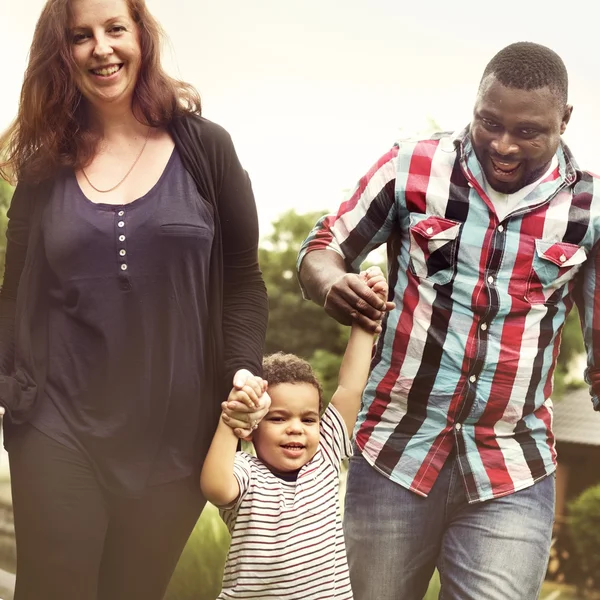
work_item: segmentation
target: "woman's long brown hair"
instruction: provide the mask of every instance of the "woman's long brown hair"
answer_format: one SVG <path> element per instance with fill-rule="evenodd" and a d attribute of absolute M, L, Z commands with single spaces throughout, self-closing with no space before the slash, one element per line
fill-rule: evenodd
<path fill-rule="evenodd" d="M 75 67 L 71 54 L 70 15 L 70 0 L 48 0 L 36 25 L 21 93 L 17 117 L 13 123 L 0 137 L 0 176 L 13 183 L 20 179 L 35 183 L 50 177 L 60 168 L 67 167 L 76 169 L 86 166 L 94 156 L 100 137 L 91 127 L 86 114 L 85 101 L 75 83 L 74 71 Z M 126 0 L 132 18 L 138 27 L 141 51 L 141 65 L 131 105 L 138 120 L 153 127 L 168 125 L 174 117 L 187 113 L 201 113 L 200 96 L 192 86 L 169 77 L 162 68 L 160 59 L 161 27 L 148 10 L 144 0 Z"/>

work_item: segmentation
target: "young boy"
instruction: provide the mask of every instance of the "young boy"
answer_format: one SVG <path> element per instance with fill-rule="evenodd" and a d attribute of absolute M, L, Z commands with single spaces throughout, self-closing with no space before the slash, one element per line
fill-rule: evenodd
<path fill-rule="evenodd" d="M 338 490 L 341 460 L 351 455 L 350 435 L 353 429 L 368 375 L 374 335 L 353 324 L 340 370 L 338 387 L 322 417 L 321 387 L 308 363 L 293 355 L 279 353 L 266 358 L 262 367 L 271 400 L 270 410 L 251 435 L 257 457 L 236 450 L 238 439 L 227 423 L 230 419 L 224 411 L 202 470 L 201 485 L 205 497 L 219 508 L 232 537 L 219 600 L 238 598 L 284 598 L 292 600 L 352 600 L 341 520 Z M 232 390 L 228 399 L 254 405 L 264 388 L 264 381 L 256 376 L 241 390 Z M 386 301 L 387 284 L 379 268 L 373 266 L 362 275 L 368 285 Z"/>

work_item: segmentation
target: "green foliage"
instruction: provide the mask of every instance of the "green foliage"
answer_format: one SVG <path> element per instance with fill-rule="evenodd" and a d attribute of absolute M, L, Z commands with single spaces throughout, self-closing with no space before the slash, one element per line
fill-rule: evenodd
<path fill-rule="evenodd" d="M 300 214 L 290 209 L 273 223 L 272 233 L 264 240 L 263 246 L 259 251 L 260 262 L 269 295 L 269 324 L 265 345 L 267 353 L 281 351 L 293 353 L 308 360 L 315 370 L 323 386 L 325 401 L 329 400 L 336 389 L 339 369 L 349 334 L 349 328 L 341 325 L 326 314 L 322 307 L 303 299 L 296 274 L 296 263 L 299 247 L 323 212 Z M 380 264 L 379 255 L 374 255 L 364 264 Z"/>
<path fill-rule="evenodd" d="M 584 385 L 581 373 L 573 374 L 573 363 L 576 358 L 584 352 L 584 346 L 581 326 L 577 309 L 575 306 L 567 318 L 562 331 L 560 351 L 557 361 L 554 377 L 554 395 L 557 399 L 567 391 Z"/>
<path fill-rule="evenodd" d="M 558 360 L 558 365 L 564 365 L 568 367 L 571 361 L 579 354 L 583 351 L 583 339 L 578 311 L 575 306 L 567 318 L 563 329 L 560 353 Z"/>
<path fill-rule="evenodd" d="M 342 354 L 347 339 L 345 329 L 326 314 L 322 308 L 313 303 L 303 299 L 296 274 L 296 262 L 299 247 L 323 212 L 299 215 L 293 209 L 286 212 L 273 223 L 273 229 L 259 251 L 259 258 L 269 296 L 269 324 L 265 347 L 267 353 L 281 351 L 293 353 L 306 359 L 310 359 L 316 349 L 325 350 L 334 354 Z"/>
<path fill-rule="evenodd" d="M 596 485 L 583 492 L 576 500 L 569 504 L 569 524 L 571 536 L 584 572 L 590 576 L 597 578 L 600 571 L 600 485 Z"/>
<path fill-rule="evenodd" d="M 296 274 L 296 264 L 298 249 L 322 213 L 318 212 L 300 215 L 291 209 L 273 223 L 273 229 L 259 252 L 261 266 L 269 295 L 269 324 L 265 346 L 267 353 L 281 351 L 293 353 L 306 359 L 311 363 L 324 388 L 324 397 L 327 402 L 337 387 L 337 378 L 342 355 L 348 339 L 349 329 L 339 324 L 325 313 L 322 307 L 303 299 Z"/>
<path fill-rule="evenodd" d="M 172 578 L 164 600 L 215 600 L 220 592 L 221 588 L 222 576 L 230 539 L 226 526 L 219 517 L 217 509 L 211 505 L 207 504 L 186 545 Z"/>
<path fill-rule="evenodd" d="M 342 354 L 335 354 L 326 350 L 317 349 L 309 360 L 323 388 L 323 397 L 326 404 L 331 399 L 337 387 L 339 370 L 341 365 L 342 358 Z M 346 327 L 346 335 L 350 332 Z"/>
<path fill-rule="evenodd" d="M 425 596 L 424 596 L 423 600 L 438 600 L 439 596 L 440 586 L 440 578 L 437 569 L 434 572 L 427 591 Z"/>

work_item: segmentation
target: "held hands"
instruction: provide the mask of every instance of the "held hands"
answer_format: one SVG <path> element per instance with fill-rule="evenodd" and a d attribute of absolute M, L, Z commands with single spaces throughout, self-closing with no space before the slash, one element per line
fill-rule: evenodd
<path fill-rule="evenodd" d="M 243 369 L 236 372 L 233 381 L 233 387 L 227 400 L 222 403 L 222 418 L 225 423 L 234 430 L 237 437 L 247 439 L 270 408 L 271 400 L 266 392 L 267 382 L 261 378 L 253 375 L 247 370 Z"/>
<path fill-rule="evenodd" d="M 361 271 L 360 276 L 374 293 L 384 302 L 393 306 L 395 306 L 393 302 L 387 302 L 388 290 L 389 292 L 387 281 L 380 267 L 376 266 L 371 266 L 365 271 Z"/>
<path fill-rule="evenodd" d="M 381 321 L 385 313 L 395 308 L 395 303 L 387 301 L 388 285 L 380 268 L 374 265 L 359 275 L 348 273 L 339 278 L 332 286 L 327 294 L 324 307 L 327 312 L 343 324 L 350 324 L 355 321 L 366 330 L 378 334 L 381 330 Z"/>

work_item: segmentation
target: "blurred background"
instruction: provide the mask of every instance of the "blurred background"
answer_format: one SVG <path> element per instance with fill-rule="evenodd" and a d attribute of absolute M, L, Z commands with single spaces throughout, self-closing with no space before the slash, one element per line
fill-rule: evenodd
<path fill-rule="evenodd" d="M 565 137 L 580 165 L 600 174 L 598 99 L 600 92 L 600 53 L 597 49 L 597 5 L 579 0 L 568 2 L 536 0 L 484 3 L 473 0 L 404 3 L 390 0 L 288 0 L 220 1 L 146 0 L 168 35 L 163 57 L 170 73 L 195 85 L 203 98 L 204 115 L 230 131 L 241 159 L 253 182 L 261 226 L 261 264 L 270 295 L 270 321 L 266 351 L 286 350 L 308 358 L 331 393 L 348 332 L 326 316 L 320 308 L 301 299 L 294 269 L 297 248 L 320 214 L 334 210 L 359 177 L 399 138 L 440 129 L 454 131 L 468 124 L 481 73 L 493 54 L 511 42 L 526 40 L 548 45 L 561 55 L 570 74 L 570 102 L 576 107 Z M 593 597 L 600 581 L 600 414 L 592 413 L 587 390 L 581 380 L 584 364 L 577 314 L 572 312 L 563 334 L 563 345 L 556 374 L 555 427 L 559 457 L 556 527 L 547 583 L 541 597 L 545 600 L 580 600 Z M 208 506 L 194 531 L 172 581 L 167 600 L 215 600 L 230 539 L 215 509 Z M 44 0 L 0 0 L 0 56 L 4 56 L 0 92 L 0 130 L 15 117 L 29 45 Z M 15 565 L 7 456 L 0 456 L 0 598 L 11 600 Z M 3 261 L 5 213 L 13 190 L 0 180 L 0 257 Z M 433 579 L 427 599 L 437 598 L 437 578 Z M 368 261 L 383 264 L 383 253 L 375 252 Z"/>

